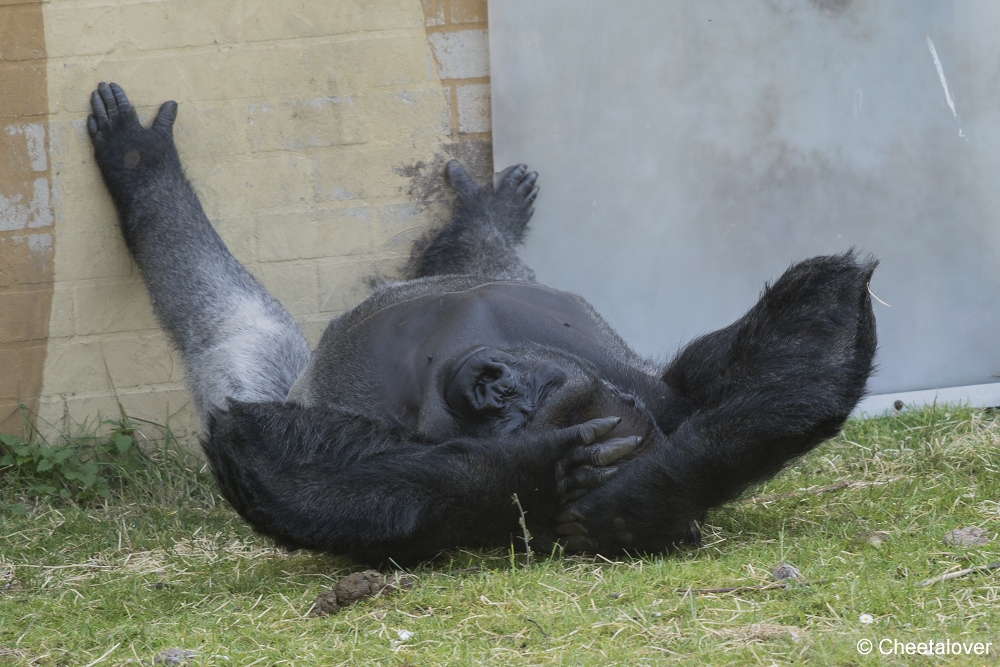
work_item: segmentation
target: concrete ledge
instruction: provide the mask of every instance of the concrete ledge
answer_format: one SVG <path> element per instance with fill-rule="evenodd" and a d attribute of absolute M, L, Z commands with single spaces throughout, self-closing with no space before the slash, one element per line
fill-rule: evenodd
<path fill-rule="evenodd" d="M 857 418 L 870 418 L 883 416 L 896 410 L 895 405 L 896 401 L 902 401 L 905 409 L 917 408 L 934 404 L 941 405 L 966 405 L 972 407 L 991 407 L 1000 406 L 1000 382 L 985 384 L 942 388 L 869 396 L 862 400 L 851 415 Z"/>

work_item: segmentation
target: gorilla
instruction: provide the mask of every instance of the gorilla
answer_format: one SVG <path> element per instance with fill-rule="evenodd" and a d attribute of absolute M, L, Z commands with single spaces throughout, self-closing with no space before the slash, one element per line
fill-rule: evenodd
<path fill-rule="evenodd" d="M 637 355 L 581 297 L 539 285 L 517 254 L 538 192 L 537 175 L 522 164 L 507 170 L 495 188 L 479 187 L 454 160 L 446 172 L 457 197 L 453 217 L 416 259 L 415 279 L 381 285 L 357 307 L 332 321 L 313 352 L 287 310 L 231 255 L 208 220 L 181 166 L 172 135 L 178 104 L 167 101 L 146 129 L 119 85 L 101 83 L 92 95 L 88 128 L 98 166 L 116 208 L 125 243 L 141 273 L 156 315 L 180 352 L 203 428 L 202 446 L 223 495 L 253 528 L 284 546 L 344 554 L 366 562 L 413 562 L 449 548 L 507 545 L 522 534 L 523 517 L 534 549 L 611 554 L 660 552 L 699 540 L 698 524 L 707 512 L 778 472 L 784 464 L 836 434 L 864 393 L 876 348 L 875 324 L 867 286 L 877 261 L 853 253 L 817 257 L 792 265 L 739 321 L 689 343 L 665 366 Z"/>

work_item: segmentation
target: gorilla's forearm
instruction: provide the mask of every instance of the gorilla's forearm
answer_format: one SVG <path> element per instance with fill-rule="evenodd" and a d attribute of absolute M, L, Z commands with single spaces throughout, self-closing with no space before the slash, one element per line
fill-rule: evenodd
<path fill-rule="evenodd" d="M 586 425 L 527 437 L 498 440 L 456 439 L 438 444 L 413 442 L 364 418 L 321 408 L 307 408 L 291 404 L 231 403 L 228 410 L 213 413 L 204 446 L 225 498 L 258 530 L 285 545 L 348 554 L 369 561 L 418 559 L 455 546 L 485 546 L 509 543 L 511 535 L 520 534 L 519 510 L 511 500 L 516 492 L 528 519 L 544 532 L 554 512 L 555 461 L 569 447 L 594 440 L 601 432 L 581 433 Z"/>

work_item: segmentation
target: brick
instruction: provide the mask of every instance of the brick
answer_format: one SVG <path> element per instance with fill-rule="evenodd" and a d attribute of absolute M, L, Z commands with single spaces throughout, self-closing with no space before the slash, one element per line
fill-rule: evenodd
<path fill-rule="evenodd" d="M 305 47 L 303 55 L 304 67 L 318 76 L 326 75 L 326 81 L 320 83 L 319 89 L 329 90 L 329 94 L 342 96 L 356 90 L 388 86 L 403 86 L 423 83 L 427 79 L 425 68 L 427 45 L 423 30 L 409 30 L 404 33 L 372 34 L 364 38 L 310 45 Z"/>
<path fill-rule="evenodd" d="M 362 6 L 365 0 L 328 2 L 315 2 L 311 0 L 287 0 L 281 3 L 270 0 L 243 0 L 243 28 L 246 39 L 251 41 L 284 39 L 297 40 L 302 38 L 363 31 L 364 27 Z"/>
<path fill-rule="evenodd" d="M 363 150 L 358 147 L 340 147 L 316 154 L 313 158 L 313 167 L 315 174 L 315 198 L 316 202 L 385 197 L 399 197 L 405 195 L 410 185 L 409 179 L 404 175 L 406 166 L 429 159 L 430 148 L 423 154 L 408 154 L 395 147 L 366 145 Z"/>
<path fill-rule="evenodd" d="M 316 313 L 320 310 L 320 299 L 318 289 L 316 262 L 311 261 L 291 261 L 287 262 L 269 262 L 252 267 L 252 271 L 265 288 L 285 306 L 293 316 Z"/>
<path fill-rule="evenodd" d="M 44 340 L 47 336 L 47 330 L 49 315 L 49 306 L 51 302 L 51 285 L 44 285 L 17 286 L 0 289 L 0 341 L 15 341 Z"/>
<path fill-rule="evenodd" d="M 220 220 L 212 220 L 213 225 L 229 250 L 240 263 L 247 264 L 255 262 L 258 255 L 258 240 L 256 223 L 254 216 L 227 218 Z"/>
<path fill-rule="evenodd" d="M 127 279 L 90 281 L 74 286 L 75 315 L 75 334 L 82 335 L 158 329 L 159 326 L 155 319 L 144 287 L 139 279 Z"/>
<path fill-rule="evenodd" d="M 232 104 L 208 105 L 198 102 L 181 100 L 179 104 L 178 117 L 174 127 L 174 134 L 180 156 L 185 163 L 191 160 L 218 160 L 236 156 L 244 156 L 250 152 L 249 133 L 251 129 L 247 111 L 248 105 L 242 102 Z M 158 107 L 150 107 L 147 122 L 151 122 Z"/>
<path fill-rule="evenodd" d="M 183 379 L 182 364 L 179 355 L 175 357 L 165 333 L 151 332 L 137 335 L 119 335 L 81 341 L 74 339 L 51 339 L 49 346 L 47 367 L 59 370 L 49 375 L 45 387 L 47 392 L 72 394 L 98 391 L 123 390 L 153 384 L 175 382 Z"/>
<path fill-rule="evenodd" d="M 49 180 L 44 176 L 36 176 L 25 180 L 0 183 L 0 232 L 50 226 L 54 220 L 51 205 Z"/>
<path fill-rule="evenodd" d="M 256 103 L 251 105 L 246 113 L 250 147 L 255 151 L 298 150 L 308 148 L 366 143 L 369 139 L 369 120 L 353 97 L 328 97 L 295 100 L 276 104 L 270 103 Z"/>
<path fill-rule="evenodd" d="M 70 339 L 50 339 L 46 365 L 56 371 L 46 377 L 45 389 L 50 392 L 71 394 L 98 390 L 105 391 L 112 390 L 98 343 L 75 343 Z"/>
<path fill-rule="evenodd" d="M 368 258 L 357 260 L 323 260 L 318 262 L 318 268 L 321 302 L 318 312 L 337 313 L 353 308 L 371 293 L 371 281 L 377 274 L 377 264 Z"/>
<path fill-rule="evenodd" d="M 449 0 L 450 8 L 450 15 L 451 23 L 455 24 L 472 23 L 486 23 L 488 19 L 487 0 Z"/>
<path fill-rule="evenodd" d="M 290 154 L 261 154 L 249 159 L 245 157 L 211 161 L 199 160 L 189 160 L 186 164 L 186 170 L 197 192 L 210 219 L 243 215 L 305 203 L 313 197 L 315 190 L 313 180 L 314 166 L 311 160 L 299 155 Z"/>
<path fill-rule="evenodd" d="M 0 124 L 0 183 L 25 180 L 31 181 L 40 176 L 46 176 L 48 168 L 46 145 L 46 124 L 42 122 L 8 122 Z"/>
<path fill-rule="evenodd" d="M 22 342 L 0 342 L 0 401 L 7 403 L 27 403 L 34 400 L 38 392 L 41 378 L 40 374 L 46 354 L 46 346 L 44 341 L 26 341 Z M 0 418 L 6 416 L 0 413 Z"/>
<path fill-rule="evenodd" d="M 470 84 L 457 86 L 456 91 L 459 131 L 463 133 L 483 133 L 492 131 L 490 84 Z"/>
<path fill-rule="evenodd" d="M 446 22 L 445 7 L 447 0 L 421 0 L 425 24 L 426 27 L 432 27 L 443 26 Z"/>
<path fill-rule="evenodd" d="M 486 30 L 464 30 L 456 32 L 436 32 L 428 34 L 427 38 L 431 45 L 438 64 L 438 72 L 441 79 L 489 77 L 489 59 L 488 38 Z"/>
<path fill-rule="evenodd" d="M 41 8 L 35 4 L 14 4 L 0 3 L 0 60 L 9 61 L 44 59 L 46 55 L 46 47 Z"/>
<path fill-rule="evenodd" d="M 101 5 L 60 3 L 44 13 L 48 32 L 61 36 L 47 45 L 50 57 L 77 57 L 87 55 L 103 55 L 117 50 L 138 51 L 232 43 L 240 38 L 242 21 L 238 5 L 234 10 L 233 3 L 225 0 L 186 0 L 182 2 L 157 0 L 150 2 L 116 3 Z"/>
<path fill-rule="evenodd" d="M 49 317 L 49 335 L 50 339 L 73 336 L 75 334 L 74 299 L 74 287 L 72 282 L 58 282 L 53 285 L 52 301 Z"/>
<path fill-rule="evenodd" d="M 21 402 L 17 401 L 9 401 L 0 400 L 0 433 L 11 434 L 23 437 L 27 435 L 24 422 L 24 418 L 20 409 Z M 34 409 L 30 405 L 29 410 Z"/>
<path fill-rule="evenodd" d="M 0 118 L 18 118 L 48 114 L 47 91 L 42 82 L 45 82 L 46 66 L 45 61 L 37 60 L 7 61 L 0 59 L 0 90 L 5 91 L 0 100 Z"/>
<path fill-rule="evenodd" d="M 426 235 L 428 229 L 443 220 L 410 202 L 404 203 L 380 205 L 375 208 L 375 217 L 377 233 L 376 242 L 381 250 L 396 252 L 408 252 L 414 242 Z"/>
<path fill-rule="evenodd" d="M 197 449 L 198 418 L 195 413 L 190 395 L 180 383 L 173 383 L 167 386 L 146 387 L 137 389 L 78 396 L 57 394 L 44 396 L 39 401 L 39 421 L 43 429 L 52 433 L 75 430 L 75 426 L 82 423 L 95 424 L 102 418 L 116 419 L 120 415 L 119 400 L 129 416 L 162 425 L 168 422 L 174 435 L 195 453 Z M 142 436 L 154 440 L 162 437 L 160 429 L 155 426 L 141 423 L 137 425 Z"/>
<path fill-rule="evenodd" d="M 48 283 L 52 281 L 53 237 L 51 233 L 29 234 L 0 233 L 0 288 L 21 284 Z"/>
<path fill-rule="evenodd" d="M 384 89 L 367 92 L 360 100 L 360 105 L 372 131 L 377 134 L 379 140 L 402 148 L 417 142 L 425 142 L 436 149 L 441 137 L 449 133 L 451 121 L 449 103 L 440 84 L 431 87 L 401 91 Z"/>
<path fill-rule="evenodd" d="M 422 10 L 410 0 L 366 0 L 361 3 L 363 10 L 364 31 L 373 31 L 410 28 L 416 27 L 421 28 L 424 24 L 424 16 Z"/>
<path fill-rule="evenodd" d="M 98 62 L 66 61 L 51 69 L 49 87 L 53 92 L 55 110 L 66 109 L 85 118 L 95 81 L 110 80 L 121 83 L 132 101 L 147 112 L 154 112 L 165 99 L 184 101 L 197 100 L 201 104 L 253 99 L 345 97 L 365 88 L 422 84 L 426 82 L 426 42 L 422 29 L 368 34 L 361 38 L 333 38 L 329 41 L 309 43 L 298 41 L 242 44 L 207 54 L 198 49 L 137 53 L 129 53 L 127 57 L 103 58 Z M 15 115 L 23 115 L 28 102 L 19 102 Z M 0 67 L 0 83 L 4 72 Z"/>
<path fill-rule="evenodd" d="M 368 207 L 351 207 L 298 213 L 262 215 L 258 217 L 257 230 L 259 241 L 259 259 L 263 262 L 360 254 L 372 251 L 372 226 Z"/>
<path fill-rule="evenodd" d="M 248 72 L 261 65 L 264 54 L 249 55 L 246 48 L 234 47 L 207 54 L 198 49 L 138 53 L 134 52 L 115 53 L 99 60 L 50 60 L 49 88 L 52 92 L 54 113 L 67 111 L 84 120 L 89 112 L 90 95 L 98 81 L 114 81 L 121 84 L 138 111 L 148 117 L 167 99 L 174 99 L 183 103 L 197 100 L 202 104 L 220 101 L 230 101 L 247 97 L 259 91 L 255 83 L 260 76 L 248 76 Z M 285 49 L 272 49 L 272 62 L 265 66 L 266 72 L 283 71 L 289 76 L 295 68 L 287 62 L 296 58 Z"/>
<path fill-rule="evenodd" d="M 81 226 L 87 218 L 73 217 L 71 221 L 67 221 L 66 227 L 73 225 L 69 230 L 59 232 L 56 236 L 56 244 L 65 248 L 73 248 L 73 252 L 61 254 L 56 268 L 58 280 L 63 281 L 136 276 L 137 270 L 127 251 L 112 209 L 100 223 L 86 228 Z M 67 211 L 67 215 L 72 215 L 72 211 Z"/>

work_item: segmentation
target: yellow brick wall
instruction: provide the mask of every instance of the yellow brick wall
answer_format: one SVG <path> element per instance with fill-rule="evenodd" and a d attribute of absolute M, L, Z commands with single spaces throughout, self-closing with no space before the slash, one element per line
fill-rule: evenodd
<path fill-rule="evenodd" d="M 53 264 L 53 216 L 50 183 L 51 170 L 46 150 L 47 139 L 46 54 L 41 3 L 0 1 L 0 430 L 19 431 L 22 425 L 21 403 L 26 406 L 29 413 L 37 408 L 37 399 L 41 389 L 47 342 L 47 331 L 52 294 Z"/>
<path fill-rule="evenodd" d="M 42 429 L 66 429 L 74 422 L 117 414 L 116 395 L 130 415 L 170 425 L 183 437 L 197 429 L 179 358 L 154 320 L 142 284 L 120 238 L 113 209 L 93 161 L 85 127 L 89 94 L 99 81 L 118 81 L 147 119 L 166 98 L 181 104 L 175 134 L 182 159 L 209 217 L 235 255 L 290 309 L 314 344 L 329 319 L 365 298 L 374 279 L 401 277 L 414 242 L 444 220 L 451 200 L 440 171 L 449 156 L 460 157 L 484 180 L 491 171 L 485 1 L 464 0 L 163 0 L 120 2 L 53 0 L 41 4 L 47 53 L 47 118 L 55 242 L 46 356 L 38 410 Z"/>

